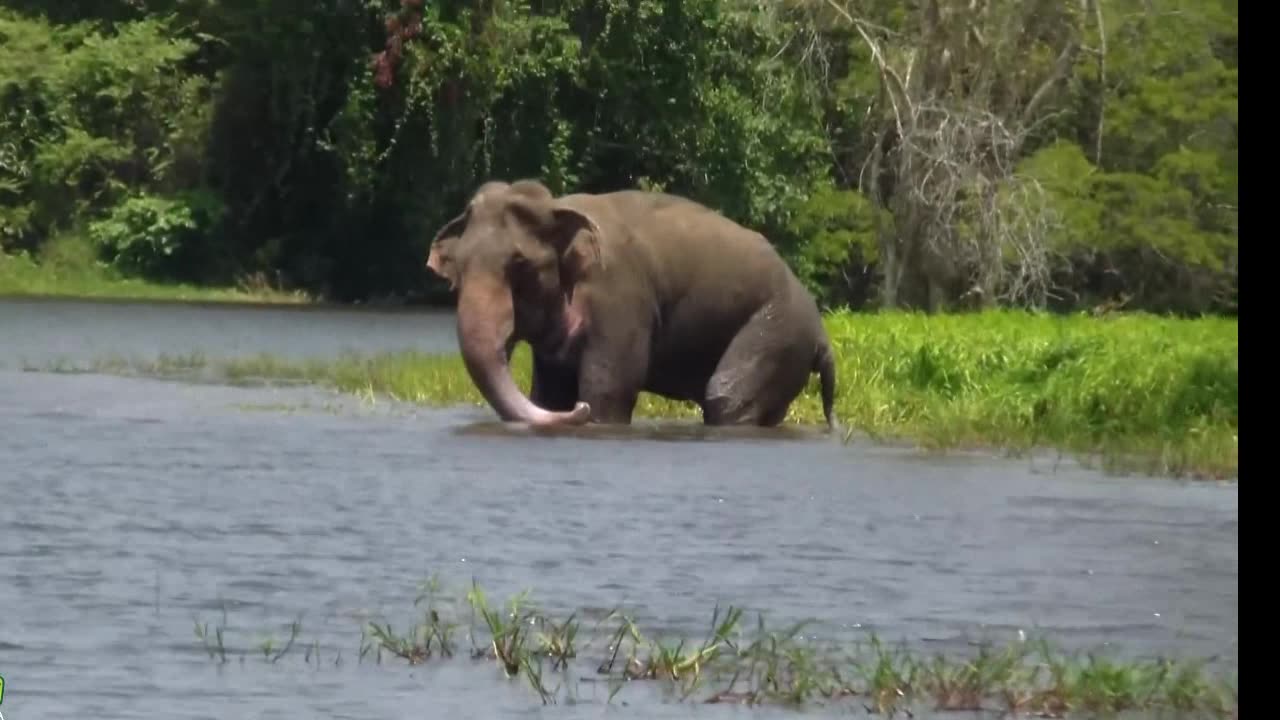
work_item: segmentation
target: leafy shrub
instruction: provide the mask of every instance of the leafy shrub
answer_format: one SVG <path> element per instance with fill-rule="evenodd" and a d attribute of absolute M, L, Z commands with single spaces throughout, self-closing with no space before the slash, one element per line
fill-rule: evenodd
<path fill-rule="evenodd" d="M 111 210 L 103 219 L 92 222 L 89 226 L 90 237 L 112 263 L 122 270 L 152 275 L 175 275 L 179 270 L 179 263 L 196 242 L 209 235 L 212 229 L 222 219 L 224 208 L 217 197 L 205 192 L 195 192 L 169 197 L 144 194 L 133 195 Z"/>
<path fill-rule="evenodd" d="M 891 226 L 893 217 L 878 209 L 862 194 L 827 186 L 817 190 L 801 204 L 788 229 L 788 261 L 802 282 L 825 304 L 861 304 L 866 301 L 871 284 L 869 271 L 879 259 L 877 231 L 877 213 L 881 222 Z"/>
<path fill-rule="evenodd" d="M 171 200 L 171 209 L 155 198 L 137 198 L 200 186 L 201 179 L 186 160 L 204 139 L 208 106 L 206 81 L 183 72 L 182 63 L 197 50 L 197 44 L 176 36 L 168 20 L 152 18 L 101 28 L 90 22 L 62 25 L 0 9 L 0 249 L 33 248 L 62 232 L 72 231 L 106 214 L 107 225 L 100 229 L 122 248 L 109 226 L 154 225 L 159 252 L 173 249 L 174 229 L 199 222 L 194 216 L 184 219 L 178 206 L 207 207 L 208 200 Z M 139 219 L 148 216 L 169 218 L 148 223 Z"/>

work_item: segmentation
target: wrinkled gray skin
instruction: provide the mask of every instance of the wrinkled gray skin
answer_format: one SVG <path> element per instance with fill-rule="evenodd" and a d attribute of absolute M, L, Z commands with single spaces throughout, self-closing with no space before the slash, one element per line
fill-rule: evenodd
<path fill-rule="evenodd" d="M 764 237 L 691 200 L 664 194 L 634 191 L 554 197 L 540 182 L 527 181 L 486 183 L 477 191 L 463 213 L 446 224 L 433 239 L 426 265 L 458 291 L 457 332 L 468 374 L 501 419 L 540 425 L 596 423 L 629 424 L 640 390 L 701 405 L 705 424 L 779 425 L 812 372 L 819 372 L 827 425 L 836 427 L 832 409 L 835 378 L 830 344 L 814 300 Z M 524 339 L 533 349 L 533 380 L 529 398 L 514 383 L 507 363 L 516 342 Z"/>

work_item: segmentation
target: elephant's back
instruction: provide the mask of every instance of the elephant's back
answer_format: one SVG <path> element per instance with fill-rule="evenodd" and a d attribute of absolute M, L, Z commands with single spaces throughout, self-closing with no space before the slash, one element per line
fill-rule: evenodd
<path fill-rule="evenodd" d="M 789 270 L 775 248 L 762 234 L 741 225 L 716 210 L 691 199 L 665 193 L 636 190 L 625 190 L 602 194 L 566 195 L 561 202 L 596 218 L 603 228 L 602 244 L 607 266 L 616 261 L 612 280 L 623 283 L 638 281 L 644 275 L 659 299 L 688 299 L 700 304 L 725 307 L 727 315 L 738 315 L 749 305 L 760 306 L 785 288 Z"/>

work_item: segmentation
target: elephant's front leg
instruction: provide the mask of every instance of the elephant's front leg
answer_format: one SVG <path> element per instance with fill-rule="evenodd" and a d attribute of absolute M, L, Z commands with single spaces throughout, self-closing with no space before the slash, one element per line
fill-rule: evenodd
<path fill-rule="evenodd" d="M 579 387 L 578 374 L 575 369 L 557 365 L 542 359 L 535 353 L 533 358 L 532 377 L 530 392 L 530 398 L 532 402 L 546 409 L 556 411 L 565 411 L 573 409 L 578 400 Z"/>
<path fill-rule="evenodd" d="M 579 370 L 578 398 L 590 405 L 592 421 L 604 424 L 630 424 L 639 393 L 643 386 L 648 369 L 649 353 L 648 337 L 633 335 L 624 341 L 604 342 L 600 341 L 591 343 L 584 349 Z"/>

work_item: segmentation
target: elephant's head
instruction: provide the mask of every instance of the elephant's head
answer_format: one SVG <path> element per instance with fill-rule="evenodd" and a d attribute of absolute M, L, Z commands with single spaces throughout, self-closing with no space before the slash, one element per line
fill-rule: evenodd
<path fill-rule="evenodd" d="M 582 402 L 569 412 L 552 412 L 536 406 L 515 385 L 508 366 L 511 351 L 519 338 L 539 339 L 558 332 L 576 283 L 590 264 L 599 259 L 598 226 L 588 215 L 559 203 L 543 185 L 532 180 L 513 183 L 489 182 L 480 187 L 463 212 L 440 228 L 431 245 L 427 266 L 458 292 L 457 329 L 460 347 L 468 372 L 482 394 L 503 420 L 544 424 L 581 423 L 589 420 L 590 408 Z"/>

